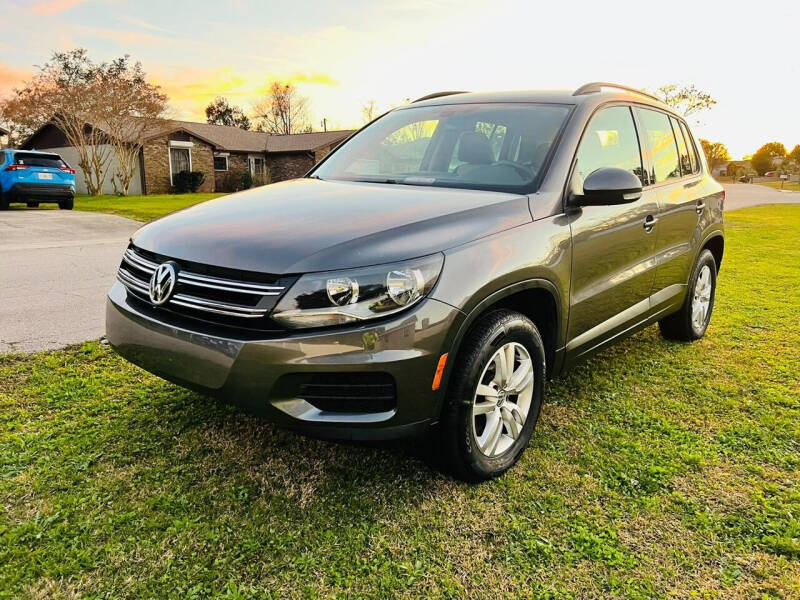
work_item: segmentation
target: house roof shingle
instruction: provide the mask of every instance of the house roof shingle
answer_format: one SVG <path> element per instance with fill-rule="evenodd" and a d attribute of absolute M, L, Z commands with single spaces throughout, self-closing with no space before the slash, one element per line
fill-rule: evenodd
<path fill-rule="evenodd" d="M 320 147 L 340 141 L 352 133 L 352 130 L 346 130 L 285 135 L 273 135 L 262 132 L 244 130 L 236 127 L 176 120 L 165 120 L 157 123 L 147 132 L 146 137 L 151 138 L 182 130 L 214 145 L 217 149 L 238 152 L 293 152 L 312 151 Z"/>

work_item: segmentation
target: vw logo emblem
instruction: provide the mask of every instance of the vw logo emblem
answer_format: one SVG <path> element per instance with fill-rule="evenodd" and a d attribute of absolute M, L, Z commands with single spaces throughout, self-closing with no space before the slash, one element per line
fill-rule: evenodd
<path fill-rule="evenodd" d="M 149 285 L 149 297 L 154 305 L 161 305 L 167 302 L 171 296 L 177 279 L 177 274 L 176 265 L 170 262 L 166 262 L 158 266 L 151 277 Z"/>

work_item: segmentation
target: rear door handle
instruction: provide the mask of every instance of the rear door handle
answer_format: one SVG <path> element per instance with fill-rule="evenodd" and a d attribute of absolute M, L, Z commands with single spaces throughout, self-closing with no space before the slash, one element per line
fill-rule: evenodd
<path fill-rule="evenodd" d="M 702 200 L 697 202 L 696 211 L 698 215 L 702 214 L 703 211 L 705 207 L 705 204 Z"/>
<path fill-rule="evenodd" d="M 658 219 L 652 215 L 648 215 L 645 220 L 643 225 L 646 232 L 651 233 L 655 225 L 658 221 Z"/>

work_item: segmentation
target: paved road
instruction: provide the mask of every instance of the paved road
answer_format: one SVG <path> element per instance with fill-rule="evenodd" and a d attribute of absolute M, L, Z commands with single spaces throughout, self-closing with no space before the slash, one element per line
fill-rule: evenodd
<path fill-rule="evenodd" d="M 117 267 L 129 237 L 141 224 L 119 216 L 73 211 L 20 209 L 0 212 L 0 352 L 28 352 L 59 348 L 69 344 L 99 338 L 104 332 L 104 298 L 114 279 Z"/>
<path fill-rule="evenodd" d="M 773 188 L 755 184 L 725 184 L 724 185 L 726 190 L 725 211 L 765 204 L 783 204 L 800 203 L 800 192 L 782 192 Z"/>
<path fill-rule="evenodd" d="M 17 351 L 26 352 L 60 348 L 66 345 L 100 337 L 104 332 L 104 310 L 105 296 L 114 279 L 117 266 L 129 236 L 140 224 L 135 221 L 116 216 L 72 211 L 22 209 L 0 213 L 0 353 Z M 726 211 L 759 204 L 800 202 L 800 193 L 784 193 L 763 186 L 744 184 L 728 184 L 727 188 Z"/>

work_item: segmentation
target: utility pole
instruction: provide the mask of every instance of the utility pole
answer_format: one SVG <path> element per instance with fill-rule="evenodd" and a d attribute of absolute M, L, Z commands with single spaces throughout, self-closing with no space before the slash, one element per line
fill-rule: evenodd
<path fill-rule="evenodd" d="M 327 119 L 325 118 L 324 117 L 321 123 L 323 128 L 324 133 L 325 132 L 327 132 Z"/>

